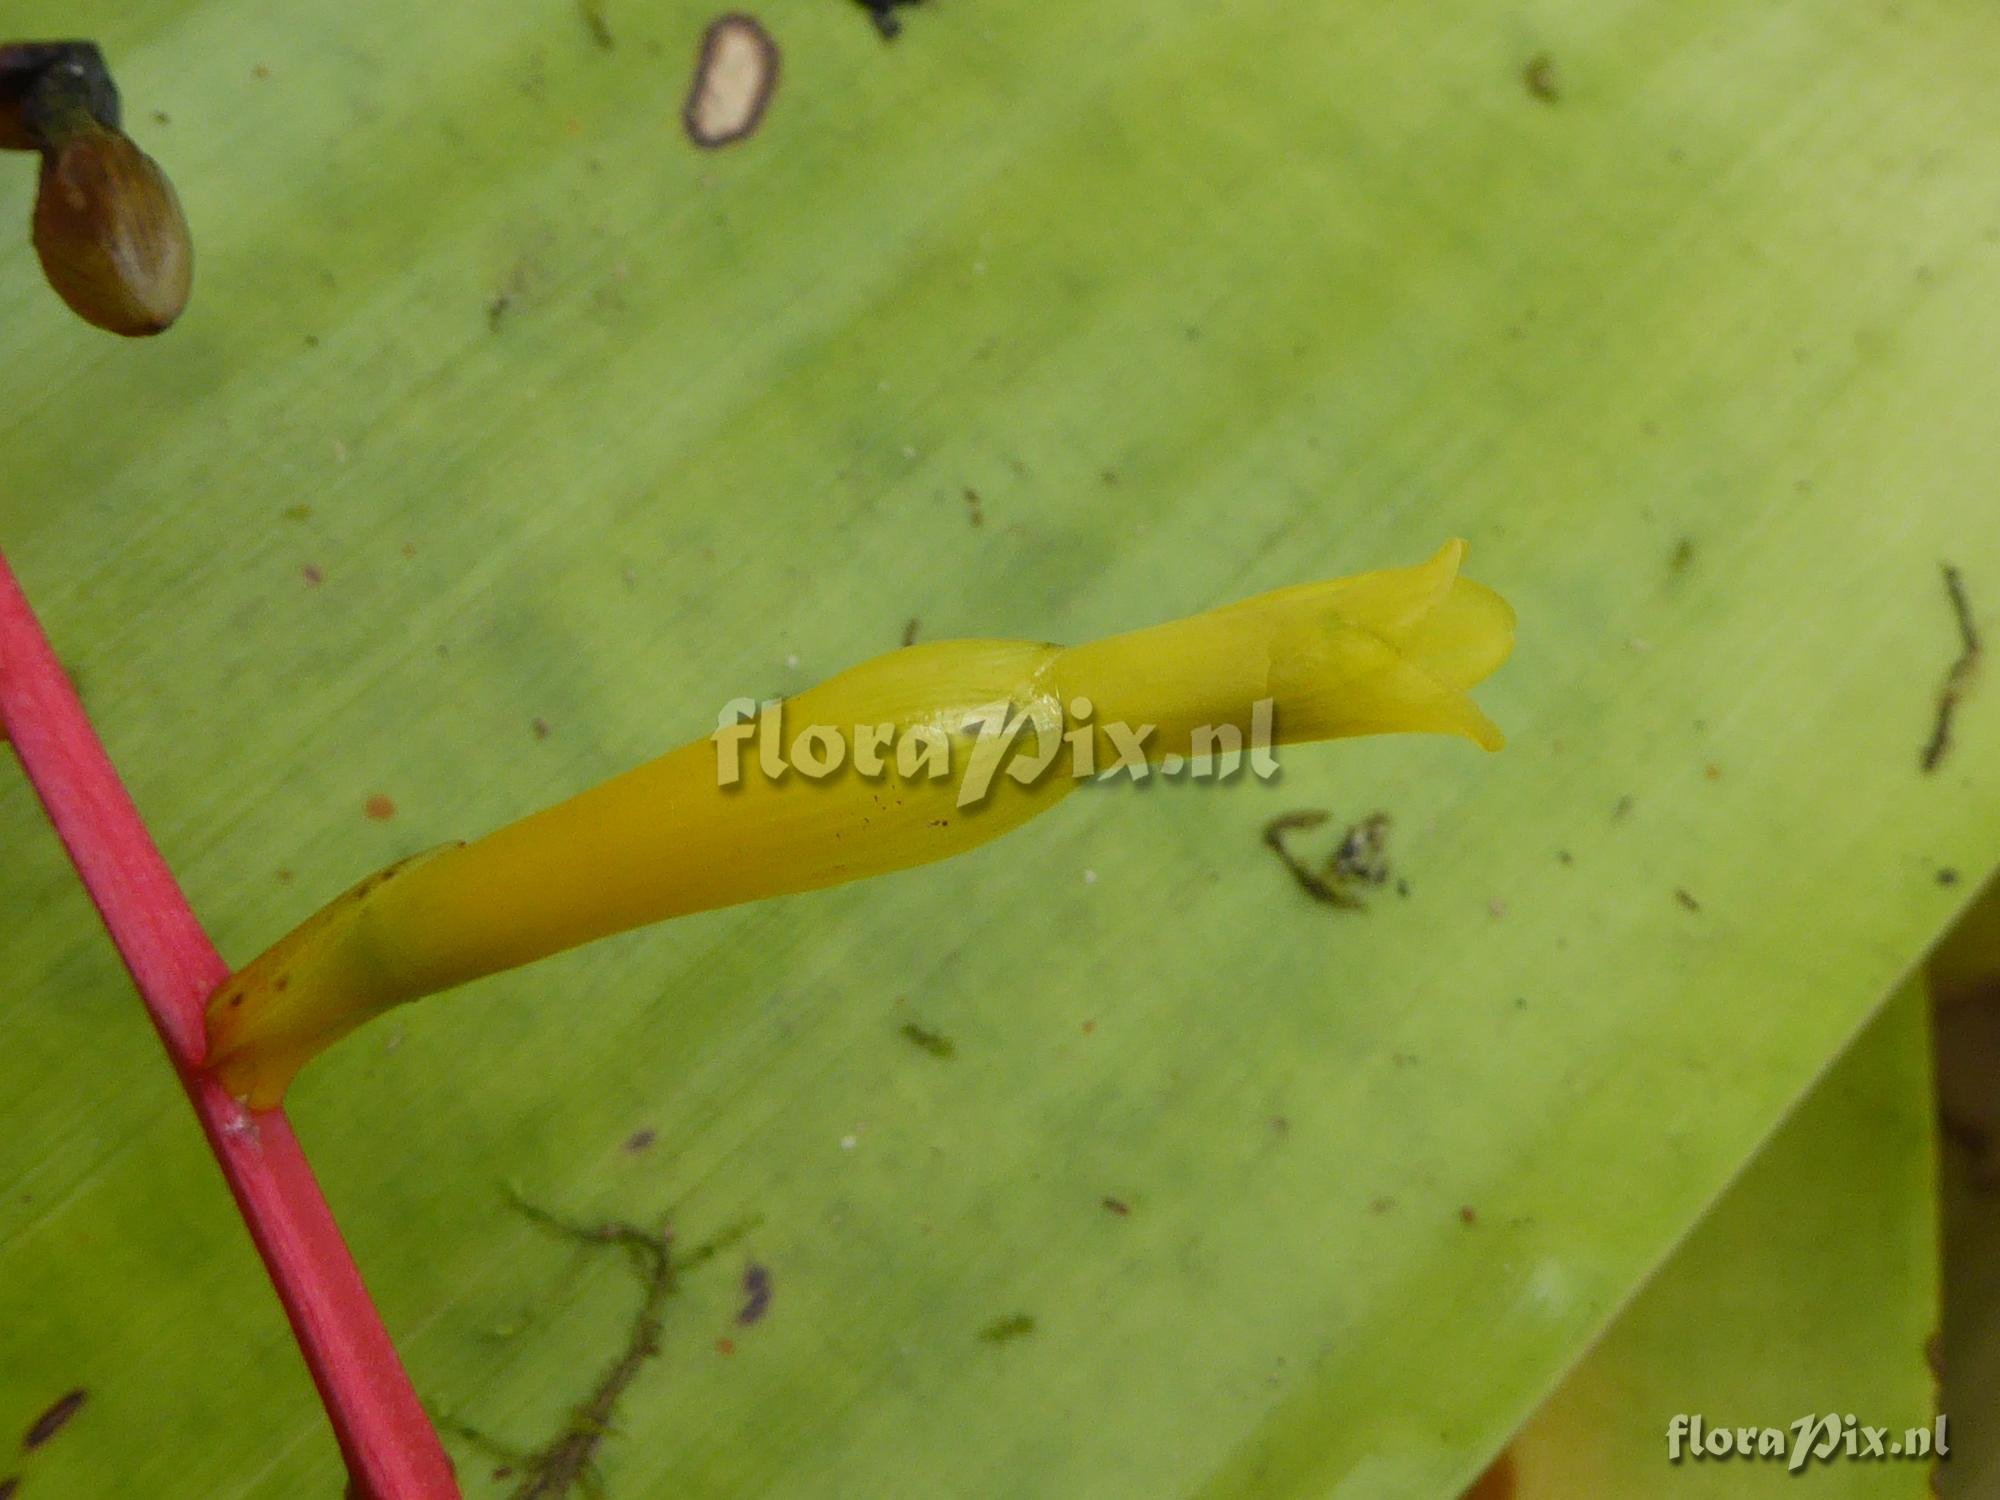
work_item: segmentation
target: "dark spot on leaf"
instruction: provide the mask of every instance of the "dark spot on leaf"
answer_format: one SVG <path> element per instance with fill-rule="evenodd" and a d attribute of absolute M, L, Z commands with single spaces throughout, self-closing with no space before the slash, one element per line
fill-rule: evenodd
<path fill-rule="evenodd" d="M 950 1060 L 956 1056 L 955 1044 L 946 1036 L 912 1021 L 903 1023 L 899 1030 L 899 1034 L 920 1050 L 940 1060 Z"/>
<path fill-rule="evenodd" d="M 761 1320 L 768 1311 L 772 1295 L 772 1282 L 770 1272 L 766 1267 L 753 1262 L 745 1268 L 742 1280 L 742 1288 L 746 1299 L 736 1318 L 738 1326 L 752 1326 Z"/>
<path fill-rule="evenodd" d="M 900 35 L 902 27 L 900 18 L 895 14 L 898 8 L 920 3 L 920 0 L 856 0 L 867 11 L 879 34 L 886 40 L 893 40 Z"/>
<path fill-rule="evenodd" d="M 1955 868 L 1945 867 L 1939 869 L 1936 873 L 1936 882 L 1942 886 L 1954 886 L 1960 881 L 1960 874 Z"/>
<path fill-rule="evenodd" d="M 386 821 L 395 817 L 396 807 L 393 801 L 386 795 L 378 793 L 370 796 L 364 804 L 365 815 L 370 819 L 376 821 Z"/>
<path fill-rule="evenodd" d="M 1030 1315 L 1017 1313 L 995 1319 L 980 1330 L 979 1337 L 981 1341 L 997 1344 L 1005 1343 L 1034 1333 L 1037 1321 Z"/>
<path fill-rule="evenodd" d="M 1103 1208 L 1116 1216 L 1123 1217 L 1129 1216 L 1131 1210 L 1129 1204 L 1118 1198 L 1111 1196 L 1106 1196 L 1101 1200 Z"/>
<path fill-rule="evenodd" d="M 915 644 L 917 640 L 920 627 L 920 621 L 918 617 L 912 616 L 906 623 L 901 639 L 902 646 L 907 648 Z"/>
<path fill-rule="evenodd" d="M 536 740 L 546 740 L 551 732 L 550 727 L 544 718 L 536 717 L 531 722 L 531 732 Z"/>
<path fill-rule="evenodd" d="M 301 571 L 305 582 L 310 586 L 319 586 L 323 581 L 324 576 L 322 570 L 315 564 L 305 564 Z"/>
<path fill-rule="evenodd" d="M 635 1154 L 644 1152 L 657 1142 L 657 1132 L 651 1128 L 642 1128 L 633 1132 L 623 1143 L 623 1150 Z"/>
<path fill-rule="evenodd" d="M 603 0 L 578 0 L 578 12 L 591 39 L 601 49 L 611 51 L 616 49 L 616 41 L 606 18 Z"/>
<path fill-rule="evenodd" d="M 1547 53 L 1540 53 L 1530 60 L 1523 70 L 1523 81 L 1531 97 L 1545 103 L 1554 103 L 1561 98 L 1560 83 L 1553 60 Z"/>
<path fill-rule="evenodd" d="M 1478 1219 L 1477 1210 L 1469 1204 L 1461 1207 L 1458 1212 L 1458 1216 L 1462 1224 L 1469 1226 L 1475 1225 Z"/>
<path fill-rule="evenodd" d="M 1684 888 L 1676 888 L 1674 894 L 1676 899 L 1682 907 L 1691 912 L 1700 912 L 1702 908 L 1697 898 L 1690 892 Z"/>
<path fill-rule="evenodd" d="M 31 1424 L 23 1440 L 23 1450 L 33 1451 L 49 1441 L 71 1421 L 88 1401 L 88 1392 L 78 1387 L 62 1395 Z"/>
<path fill-rule="evenodd" d="M 969 523 L 975 529 L 983 527 L 984 517 L 981 498 L 977 490 L 968 486 L 963 489 L 963 496 L 967 506 Z"/>

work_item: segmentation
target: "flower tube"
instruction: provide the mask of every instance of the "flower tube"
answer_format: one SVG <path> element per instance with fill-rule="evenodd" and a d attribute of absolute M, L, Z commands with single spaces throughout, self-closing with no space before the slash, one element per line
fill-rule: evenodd
<path fill-rule="evenodd" d="M 946 641 L 913 646 L 870 660 L 781 703 L 731 705 L 712 734 L 472 843 L 444 846 L 383 870 L 335 900 L 218 988 L 208 1007 L 208 1065 L 232 1093 L 258 1108 L 273 1107 L 306 1060 L 386 1008 L 649 922 L 898 870 L 966 851 L 1051 808 L 1086 777 L 1230 754 L 1251 747 L 1375 733 L 1452 733 L 1497 750 L 1502 735 L 1465 694 L 1504 660 L 1513 645 L 1513 613 L 1497 594 L 1458 576 L 1464 544 L 1452 541 L 1427 564 L 1281 590 L 1182 620 L 1074 648 L 1020 641 Z"/>

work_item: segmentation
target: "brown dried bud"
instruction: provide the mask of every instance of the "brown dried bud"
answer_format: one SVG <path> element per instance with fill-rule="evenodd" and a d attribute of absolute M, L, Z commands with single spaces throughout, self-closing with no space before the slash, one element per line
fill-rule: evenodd
<path fill-rule="evenodd" d="M 94 124 L 74 131 L 44 151 L 33 223 L 33 240 L 49 283 L 76 314 L 101 329 L 128 336 L 157 334 L 172 324 L 185 306 L 191 285 L 192 251 L 190 235 L 176 194 L 160 167 L 119 131 Z"/>

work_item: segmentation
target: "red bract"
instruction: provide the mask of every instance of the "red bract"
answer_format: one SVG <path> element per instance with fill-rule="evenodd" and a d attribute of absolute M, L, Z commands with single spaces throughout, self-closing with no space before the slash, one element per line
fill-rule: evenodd
<path fill-rule="evenodd" d="M 204 1001 L 230 972 L 203 931 L 126 792 L 6 561 L 0 555 L 0 721 L 140 993 L 280 1298 L 331 1422 L 360 1500 L 456 1500 L 458 1493 L 448 1459 L 412 1388 L 283 1110 L 249 1112 L 202 1071 Z"/>

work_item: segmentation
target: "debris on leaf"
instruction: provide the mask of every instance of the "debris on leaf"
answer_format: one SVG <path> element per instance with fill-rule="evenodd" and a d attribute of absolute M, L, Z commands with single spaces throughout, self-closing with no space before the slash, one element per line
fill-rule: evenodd
<path fill-rule="evenodd" d="M 1972 613 L 1962 575 L 1956 567 L 1943 563 L 1942 574 L 1959 633 L 1961 650 L 1949 667 L 1938 695 L 1934 730 L 1921 752 L 1920 763 L 1923 773 L 1934 772 L 1950 749 L 1953 721 L 1959 704 L 1970 686 L 1982 654 L 1983 647 Z"/>
<path fill-rule="evenodd" d="M 901 34 L 902 23 L 896 12 L 899 8 L 920 3 L 920 0 L 856 0 L 868 13 L 880 35 L 886 40 L 893 40 Z"/>
<path fill-rule="evenodd" d="M 1347 827 L 1332 853 L 1318 868 L 1297 856 L 1286 843 L 1288 834 L 1318 828 L 1332 816 L 1324 810 L 1306 810 L 1283 814 L 1266 825 L 1262 839 L 1286 867 L 1300 887 L 1318 901 L 1345 910 L 1366 910 L 1356 887 L 1382 886 L 1393 874 L 1385 846 L 1392 819 L 1379 811 Z"/>
<path fill-rule="evenodd" d="M 776 44 L 758 20 L 743 13 L 729 13 L 717 18 L 706 30 L 682 114 L 684 127 L 691 141 L 703 149 L 714 149 L 746 138 L 757 129 L 778 83 L 781 58 Z"/>
<path fill-rule="evenodd" d="M 647 1363 L 661 1353 L 666 1301 L 678 1290 L 680 1274 L 710 1261 L 753 1229 L 756 1221 L 746 1221 L 690 1252 L 675 1253 L 672 1232 L 664 1226 L 655 1230 L 624 1222 L 574 1223 L 509 1194 L 514 1208 L 540 1227 L 583 1246 L 622 1248 L 642 1289 L 640 1303 L 619 1352 L 572 1411 L 564 1428 L 542 1448 L 531 1452 L 506 1446 L 466 1423 L 447 1417 L 439 1425 L 500 1461 L 522 1479 L 508 1500 L 557 1500 L 579 1488 L 587 1494 L 602 1493 L 595 1460 L 605 1440 L 615 1433 L 619 1403 Z"/>
<path fill-rule="evenodd" d="M 66 1393 L 55 1401 L 32 1423 L 23 1439 L 22 1446 L 25 1451 L 32 1451 L 42 1446 L 62 1430 L 87 1402 L 88 1392 L 78 1387 Z"/>

